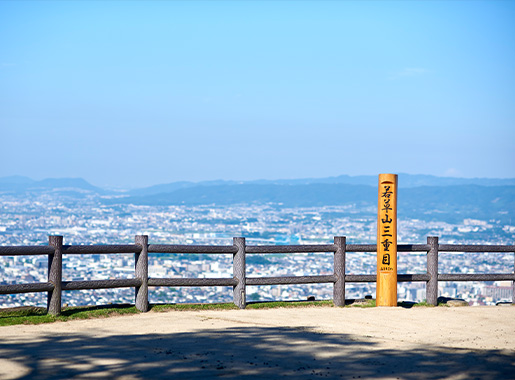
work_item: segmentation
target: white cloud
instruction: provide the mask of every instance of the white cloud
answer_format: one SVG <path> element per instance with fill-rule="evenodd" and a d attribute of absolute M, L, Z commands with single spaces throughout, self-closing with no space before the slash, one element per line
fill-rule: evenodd
<path fill-rule="evenodd" d="M 450 168 L 446 170 L 444 174 L 444 177 L 461 177 L 462 175 L 462 173 L 458 170 L 454 168 Z"/>
<path fill-rule="evenodd" d="M 418 67 L 408 67 L 390 75 L 388 79 L 394 80 L 392 79 L 397 79 L 405 77 L 414 77 L 423 75 L 429 72 L 427 69 Z"/>

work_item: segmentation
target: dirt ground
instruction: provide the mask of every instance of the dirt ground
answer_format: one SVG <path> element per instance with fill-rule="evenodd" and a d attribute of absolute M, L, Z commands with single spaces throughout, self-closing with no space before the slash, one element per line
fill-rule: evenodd
<path fill-rule="evenodd" d="M 88 378 L 141 379 L 170 378 L 178 379 L 233 378 L 254 378 L 273 379 L 285 377 L 295 379 L 321 378 L 330 379 L 515 379 L 515 307 L 511 306 L 486 307 L 346 308 L 316 307 L 257 310 L 185 311 L 156 312 L 116 317 L 38 325 L 0 326 L 0 379 L 83 379 Z"/>

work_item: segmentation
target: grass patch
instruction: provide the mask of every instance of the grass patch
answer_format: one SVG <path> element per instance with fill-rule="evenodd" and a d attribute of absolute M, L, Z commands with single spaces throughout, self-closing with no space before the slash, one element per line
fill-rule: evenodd
<path fill-rule="evenodd" d="M 105 306 L 97 306 L 75 307 L 63 308 L 61 315 L 55 316 L 46 313 L 46 308 L 38 307 L 25 307 L 8 309 L 0 311 L 0 326 L 5 326 L 23 324 L 35 324 L 50 323 L 58 321 L 66 321 L 82 319 L 103 318 L 116 315 L 133 314 L 139 313 L 135 306 L 129 305 L 109 305 Z"/>
<path fill-rule="evenodd" d="M 237 310 L 238 308 L 235 304 L 231 303 L 214 303 L 212 304 L 159 304 L 151 305 L 150 310 L 154 312 L 179 311 L 196 310 Z"/>
<path fill-rule="evenodd" d="M 70 307 L 63 308 L 61 315 L 57 316 L 53 316 L 46 313 L 46 308 L 40 307 L 22 307 L 6 309 L 0 309 L 0 326 L 4 326 L 24 324 L 35 324 L 50 323 L 58 321 L 65 321 L 85 319 L 104 318 L 112 316 L 135 314 L 140 313 L 134 305 L 126 304 L 117 304 L 113 305 Z M 154 304 L 149 307 L 152 312 L 182 311 L 223 310 L 238 310 L 238 307 L 232 303 L 214 303 L 212 304 Z M 283 301 L 261 302 L 251 302 L 247 304 L 246 309 L 292 308 L 315 307 L 335 307 L 332 300 L 324 300 L 322 301 Z M 376 306 L 376 299 L 360 299 L 358 300 L 349 300 L 345 307 L 351 307 L 368 308 Z M 417 307 L 434 307 L 424 301 L 419 303 L 409 302 L 399 302 L 397 306 L 406 308 Z M 447 306 L 449 305 L 439 303 L 439 305 Z"/>
<path fill-rule="evenodd" d="M 415 307 L 425 306 L 426 307 L 435 307 L 434 305 L 427 303 L 428 302 L 424 300 L 424 301 L 419 302 L 414 304 Z"/>
<path fill-rule="evenodd" d="M 60 316 L 53 316 L 46 313 L 46 308 L 40 307 L 22 307 L 0 310 L 0 326 L 4 326 L 24 324 L 33 324 L 52 323 L 58 321 L 67 321 L 85 319 L 106 318 L 106 317 L 123 315 L 136 314 L 140 313 L 134 305 L 124 304 L 118 305 L 84 306 L 63 308 Z M 164 312 L 174 310 L 235 310 L 239 308 L 231 303 L 225 303 L 221 304 L 169 304 L 151 305 L 150 310 L 156 312 Z"/>
<path fill-rule="evenodd" d="M 53 322 L 56 320 L 55 317 L 46 314 L 46 308 L 30 307 L 21 307 L 17 308 L 7 309 L 0 312 L 0 326 L 4 326 L 22 324 L 36 324 Z"/>
<path fill-rule="evenodd" d="M 214 303 L 215 304 L 166 304 L 152 305 L 150 310 L 157 312 L 163 312 L 173 310 L 181 311 L 190 310 L 236 310 L 240 309 L 233 303 L 222 303 L 218 304 Z M 325 301 L 283 301 L 261 302 L 248 302 L 245 309 L 259 309 L 282 308 L 308 307 L 313 306 L 334 306 L 331 300 Z"/>
<path fill-rule="evenodd" d="M 346 300 L 346 307 L 353 307 L 366 308 L 375 307 L 376 305 L 376 300 L 374 299 L 348 299 L 350 300 Z"/>
<path fill-rule="evenodd" d="M 333 307 L 334 305 L 332 300 L 326 300 L 322 301 L 293 301 L 285 302 L 287 301 L 282 301 L 262 302 L 248 303 L 246 307 L 248 309 L 259 309 L 282 308 L 292 308 L 299 307 L 322 306 L 326 306 Z"/>
<path fill-rule="evenodd" d="M 124 305 L 87 306 L 63 308 L 61 315 L 55 316 L 46 313 L 46 308 L 40 307 L 22 307 L 0 310 L 0 326 L 4 326 L 24 324 L 33 324 L 52 323 L 58 321 L 65 321 L 85 319 L 104 318 L 112 316 L 135 314 L 140 313 L 134 305 Z M 214 304 L 155 304 L 150 306 L 151 312 L 183 311 L 224 310 L 238 310 L 239 308 L 232 303 L 216 303 Z M 327 301 L 271 302 L 251 303 L 247 305 L 247 309 L 264 309 L 284 307 L 289 308 L 315 306 L 333 306 L 332 300 Z"/>

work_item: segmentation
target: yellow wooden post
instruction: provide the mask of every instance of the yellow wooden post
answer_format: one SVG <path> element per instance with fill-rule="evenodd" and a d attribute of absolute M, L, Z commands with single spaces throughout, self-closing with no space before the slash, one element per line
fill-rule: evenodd
<path fill-rule="evenodd" d="M 376 295 L 376 306 L 397 306 L 397 189 L 398 179 L 396 174 L 379 174 L 378 197 L 378 213 L 377 236 L 377 272 Z"/>

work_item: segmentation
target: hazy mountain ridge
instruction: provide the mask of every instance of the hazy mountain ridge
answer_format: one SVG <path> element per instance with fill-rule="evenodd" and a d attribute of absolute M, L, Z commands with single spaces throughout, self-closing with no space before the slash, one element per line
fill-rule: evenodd
<path fill-rule="evenodd" d="M 377 200 L 377 176 L 341 176 L 329 178 L 269 181 L 265 180 L 240 182 L 230 181 L 178 182 L 149 187 L 123 193 L 110 192 L 94 186 L 80 178 L 48 179 L 36 181 L 26 177 L 10 177 L 0 178 L 0 193 L 20 195 L 29 192 L 38 192 L 53 191 L 73 197 L 87 193 L 103 195 L 102 200 L 105 204 L 127 204 L 160 206 L 173 205 L 223 205 L 246 204 L 273 204 L 283 207 L 315 207 L 337 205 L 356 205 L 358 209 L 375 208 Z M 497 220 L 511 225 L 515 210 L 515 179 L 467 179 L 401 174 L 399 178 L 399 216 L 429 220 L 442 220 L 451 222 L 467 218 L 486 220 Z"/>
<path fill-rule="evenodd" d="M 128 191 L 128 195 L 135 196 L 150 195 L 162 193 L 167 193 L 186 188 L 190 188 L 198 186 L 239 185 L 243 184 L 250 185 L 299 185 L 322 184 L 344 184 L 373 186 L 377 187 L 378 177 L 373 175 L 367 176 L 358 176 L 340 175 L 340 176 L 321 178 L 288 179 L 282 180 L 263 180 L 241 181 L 223 181 L 225 180 L 193 182 L 183 181 L 157 185 Z M 515 178 L 505 179 L 477 178 L 464 178 L 442 177 L 427 175 L 414 175 L 401 173 L 399 176 L 399 188 L 407 188 L 425 186 L 445 186 L 468 185 L 491 186 L 515 186 Z"/>
<path fill-rule="evenodd" d="M 371 175 L 357 176 L 342 175 L 333 177 L 294 179 L 238 181 L 230 180 L 216 180 L 195 182 L 187 181 L 180 181 L 129 190 L 123 194 L 130 196 L 141 196 L 171 193 L 181 189 L 204 187 L 242 185 L 288 185 L 293 186 L 323 184 L 338 184 L 361 185 L 377 187 L 378 176 Z M 15 193 L 27 191 L 33 192 L 64 188 L 71 189 L 77 189 L 105 194 L 116 192 L 93 185 L 81 178 L 49 178 L 37 181 L 25 176 L 9 176 L 0 178 L 0 192 L 10 192 Z M 429 175 L 401 174 L 399 176 L 399 189 L 428 186 L 457 186 L 461 185 L 496 186 L 515 186 L 515 178 L 500 179 L 490 178 L 466 178 L 440 177 Z"/>
<path fill-rule="evenodd" d="M 195 205 L 212 204 L 221 205 L 263 203 L 272 203 L 287 207 L 310 207 L 353 204 L 364 207 L 375 207 L 377 200 L 377 188 L 372 186 L 341 184 L 275 185 L 240 184 L 242 185 L 199 186 L 179 189 L 169 193 L 111 199 L 106 200 L 107 204 L 166 205 Z M 399 213 L 407 217 L 429 220 L 446 220 L 453 221 L 467 218 L 487 220 L 494 219 L 508 222 L 515 213 L 515 186 L 492 186 L 459 185 L 455 186 L 425 186 L 410 188 L 400 188 L 398 192 L 398 205 Z"/>
<path fill-rule="evenodd" d="M 103 189 L 90 184 L 90 183 L 81 178 L 49 178 L 38 181 L 22 176 L 11 176 L 9 177 L 4 177 L 0 178 L 0 193 L 9 193 L 18 194 L 26 192 L 39 192 L 43 191 L 64 189 L 68 190 L 72 189 L 97 193 L 100 194 L 104 194 L 109 193 Z"/>

